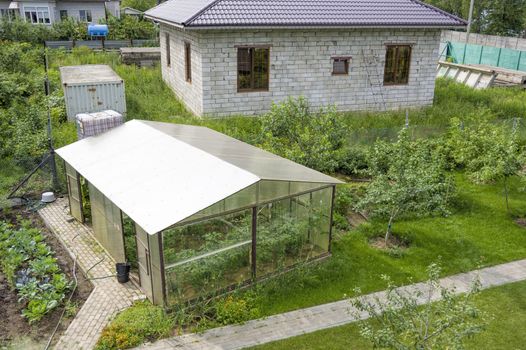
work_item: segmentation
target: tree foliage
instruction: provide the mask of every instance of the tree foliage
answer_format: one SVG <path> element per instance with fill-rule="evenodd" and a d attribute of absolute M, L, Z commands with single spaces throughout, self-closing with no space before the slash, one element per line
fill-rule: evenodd
<path fill-rule="evenodd" d="M 526 0 L 476 0 L 474 6 L 472 28 L 472 32 L 497 35 L 516 36 L 521 34 L 526 34 Z M 469 13 L 470 0 L 427 0 L 425 1 L 444 10 L 467 20 Z"/>
<path fill-rule="evenodd" d="M 433 146 L 432 140 L 420 140 L 412 141 L 407 128 L 400 130 L 396 143 L 390 143 L 380 140 L 376 142 L 370 154 L 369 171 L 373 181 L 367 186 L 366 193 L 357 204 L 357 209 L 367 210 L 374 216 L 388 220 L 388 225 L 385 237 L 386 244 L 391 233 L 392 225 L 396 218 L 402 215 L 424 216 L 438 213 L 447 215 L 449 202 L 454 189 L 452 181 L 445 171 L 443 156 Z"/>
<path fill-rule="evenodd" d="M 121 2 L 121 8 L 129 7 L 143 12 L 157 5 L 157 1 L 153 0 L 124 0 L 122 1 Z"/>
<path fill-rule="evenodd" d="M 291 98 L 280 104 L 274 104 L 269 113 L 262 118 L 262 127 L 261 144 L 265 149 L 302 164 L 320 171 L 333 172 L 338 166 L 338 154 L 345 142 L 345 129 L 342 125 L 341 116 L 332 105 L 313 112 L 306 98 L 301 97 L 297 99 Z"/>
<path fill-rule="evenodd" d="M 486 321 L 486 315 L 479 310 L 473 302 L 473 298 L 480 288 L 479 280 L 474 281 L 466 294 L 456 295 L 455 290 L 441 286 L 439 281 L 440 267 L 436 264 L 431 264 L 428 268 L 428 279 L 425 283 L 425 288 L 398 288 L 387 276 L 382 276 L 388 283 L 385 300 L 378 297 L 364 297 L 353 299 L 352 304 L 356 310 L 355 315 L 362 318 L 364 312 L 374 321 L 361 323 L 360 334 L 372 343 L 374 348 L 385 348 L 403 350 L 464 349 L 464 340 L 483 332 Z"/>
<path fill-rule="evenodd" d="M 503 182 L 508 206 L 508 197 L 507 182 L 511 176 L 523 175 L 521 171 L 526 161 L 524 150 L 520 145 L 516 126 L 510 128 L 504 124 L 498 125 L 483 119 L 466 124 L 456 118 L 452 120 L 449 132 L 449 145 L 451 156 L 457 166 L 465 168 L 470 178 L 476 183 Z"/>

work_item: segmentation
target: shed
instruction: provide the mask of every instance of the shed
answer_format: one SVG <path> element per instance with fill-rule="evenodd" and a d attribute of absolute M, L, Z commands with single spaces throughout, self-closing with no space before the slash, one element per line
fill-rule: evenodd
<path fill-rule="evenodd" d="M 118 262 L 135 260 L 142 290 L 152 302 L 168 306 L 219 293 L 291 268 L 301 263 L 330 256 L 332 216 L 336 179 L 205 127 L 133 120 L 103 134 L 81 140 L 57 150 L 66 165 L 71 215 L 83 221 L 81 178 L 88 183 L 93 228 L 97 239 Z"/>
<path fill-rule="evenodd" d="M 89 113 L 107 110 L 114 110 L 125 116 L 126 112 L 125 87 L 123 79 L 116 74 L 108 65 L 81 65 L 77 66 L 68 66 L 60 67 L 61 80 L 63 88 L 66 106 L 67 115 L 69 121 L 74 121 L 77 114 L 82 113 Z"/>

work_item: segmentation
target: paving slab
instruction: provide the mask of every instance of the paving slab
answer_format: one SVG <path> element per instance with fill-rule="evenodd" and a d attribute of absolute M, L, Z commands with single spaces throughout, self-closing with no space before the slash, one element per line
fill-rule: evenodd
<path fill-rule="evenodd" d="M 123 284 L 118 283 L 115 277 L 115 261 L 111 257 L 94 238 L 92 229 L 80 223 L 72 218 L 69 213 L 69 206 L 66 198 L 58 198 L 55 202 L 48 204 L 39 210 L 39 214 L 50 229 L 67 249 L 72 258 L 76 260 L 85 277 L 91 279 L 94 289 L 65 332 L 59 339 L 55 349 L 60 350 L 88 350 L 93 349 L 103 329 L 116 313 L 132 305 L 134 301 L 144 299 L 145 295 L 136 286 L 130 282 Z"/>
<path fill-rule="evenodd" d="M 352 307 L 351 299 L 347 299 L 250 321 L 242 325 L 233 325 L 212 329 L 199 334 L 188 334 L 158 341 L 154 343 L 146 344 L 138 348 L 142 350 L 199 350 L 203 349 L 218 350 L 232 350 L 241 349 L 338 326 L 366 319 L 368 315 L 364 312 L 358 313 L 356 309 Z M 526 280 L 526 259 L 446 277 L 440 280 L 440 285 L 454 290 L 457 295 L 468 291 L 473 281 L 478 278 L 483 289 Z M 408 293 L 416 291 L 428 292 L 428 286 L 424 283 L 416 283 L 398 288 L 399 293 Z M 374 304 L 378 300 L 385 300 L 387 292 L 383 291 L 361 296 Z M 431 296 L 431 301 L 438 301 L 441 296 L 436 289 Z M 424 304 L 428 300 L 426 295 L 418 300 L 418 304 Z"/>

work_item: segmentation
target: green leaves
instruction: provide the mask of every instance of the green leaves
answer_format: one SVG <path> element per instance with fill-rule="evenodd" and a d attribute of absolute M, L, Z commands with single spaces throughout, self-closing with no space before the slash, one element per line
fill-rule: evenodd
<path fill-rule="evenodd" d="M 370 154 L 369 171 L 373 181 L 368 185 L 365 194 L 356 205 L 356 209 L 367 210 L 374 216 L 389 220 L 389 225 L 386 236 L 386 240 L 390 233 L 392 223 L 400 215 L 409 214 L 415 216 L 422 216 L 436 214 L 448 214 L 448 207 L 451 196 L 454 191 L 453 182 L 446 173 L 443 156 L 437 150 L 436 144 L 429 140 L 411 140 L 407 129 L 401 129 L 396 143 L 377 141 Z"/>
<path fill-rule="evenodd" d="M 71 285 L 66 277 L 61 271 L 50 249 L 44 241 L 41 232 L 37 229 L 30 227 L 30 222 L 22 221 L 18 229 L 4 222 L 0 222 L 0 267 L 8 279 L 10 286 L 17 291 L 19 302 L 26 304 L 21 314 L 31 323 L 39 321 L 42 317 L 61 303 Z"/>
<path fill-rule="evenodd" d="M 280 104 L 274 104 L 269 113 L 262 118 L 262 132 L 260 144 L 263 148 L 304 165 L 320 171 L 331 172 L 335 171 L 338 166 L 337 152 L 341 149 L 345 142 L 346 129 L 342 126 L 341 115 L 337 113 L 336 108 L 332 106 L 321 108 L 317 111 L 312 111 L 306 98 L 301 97 L 297 99 L 291 98 Z"/>
<path fill-rule="evenodd" d="M 389 277 L 381 276 L 388 284 L 385 299 L 378 296 L 370 297 L 360 297 L 352 301 L 356 316 L 362 316 L 365 312 L 373 321 L 361 323 L 360 334 L 371 342 L 375 348 L 410 349 L 426 350 L 431 349 L 463 349 L 463 340 L 483 331 L 486 320 L 486 315 L 480 312 L 473 302 L 473 297 L 479 290 L 479 281 L 475 279 L 467 293 L 458 296 L 453 289 L 440 286 L 440 266 L 432 263 L 428 268 L 428 280 L 419 288 L 399 288 L 391 282 Z M 438 295 L 442 298 L 439 302 L 435 299 Z"/>

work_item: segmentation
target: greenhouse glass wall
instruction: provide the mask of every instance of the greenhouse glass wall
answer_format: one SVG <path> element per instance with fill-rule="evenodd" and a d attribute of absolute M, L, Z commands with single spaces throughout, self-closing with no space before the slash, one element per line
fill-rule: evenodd
<path fill-rule="evenodd" d="M 69 191 L 72 212 L 78 212 L 79 199 L 78 177 L 82 176 L 88 183 L 92 220 L 95 237 L 117 262 L 129 261 L 137 270 L 142 290 L 155 303 L 169 306 L 179 303 L 212 296 L 292 268 L 300 264 L 330 255 L 332 216 L 335 188 L 338 180 L 206 128 L 190 126 L 140 121 L 131 121 L 105 134 L 82 140 L 56 151 L 65 160 L 71 184 Z"/>

